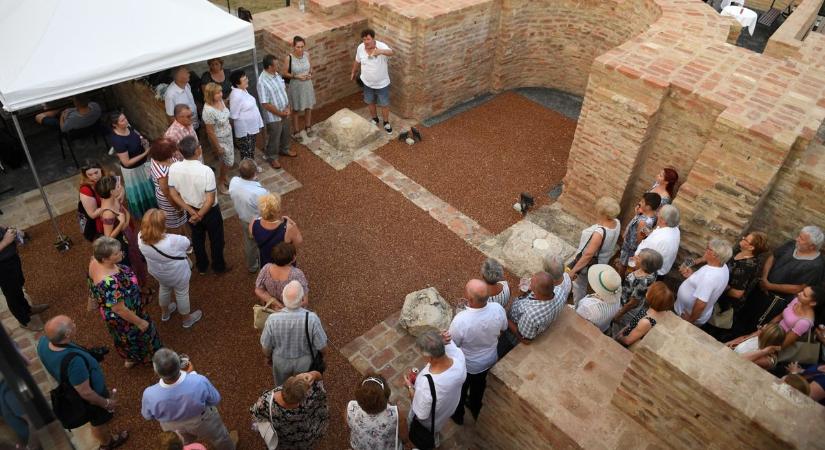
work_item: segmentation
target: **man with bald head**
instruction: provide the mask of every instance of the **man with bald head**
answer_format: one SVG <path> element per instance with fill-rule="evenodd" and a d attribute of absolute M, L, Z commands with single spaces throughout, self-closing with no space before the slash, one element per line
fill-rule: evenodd
<path fill-rule="evenodd" d="M 461 349 L 465 356 L 467 376 L 462 386 L 458 405 L 452 416 L 453 421 L 459 425 L 463 424 L 465 403 L 476 420 L 482 405 L 483 394 L 486 388 L 486 378 L 489 370 L 497 361 L 497 342 L 502 331 L 507 330 L 507 318 L 505 310 L 499 303 L 487 301 L 487 285 L 483 280 L 473 279 L 466 283 L 464 294 L 467 300 L 467 308 L 454 317 L 449 330 L 453 343 Z"/>
<path fill-rule="evenodd" d="M 554 293 L 555 281 L 551 275 L 545 272 L 538 272 L 532 276 L 529 290 L 526 295 L 512 300 L 508 307 L 508 328 L 500 337 L 498 343 L 498 358 L 502 358 L 519 343 L 528 344 L 546 330 L 558 316 L 565 303 L 565 298 L 556 297 Z"/>
<path fill-rule="evenodd" d="M 109 423 L 113 417 L 113 413 L 117 405 L 116 399 L 112 398 L 104 380 L 102 369 L 95 358 L 84 348 L 72 342 L 76 331 L 76 325 L 72 319 L 64 315 L 59 315 L 49 320 L 45 325 L 45 336 L 41 336 L 37 346 L 37 353 L 47 372 L 60 384 L 62 374 L 86 403 L 86 417 L 90 423 L 93 436 L 99 441 L 101 448 L 114 448 L 121 445 L 128 437 L 128 433 L 124 432 L 114 435 L 110 434 Z M 65 374 L 61 373 L 64 360 L 67 360 Z"/>

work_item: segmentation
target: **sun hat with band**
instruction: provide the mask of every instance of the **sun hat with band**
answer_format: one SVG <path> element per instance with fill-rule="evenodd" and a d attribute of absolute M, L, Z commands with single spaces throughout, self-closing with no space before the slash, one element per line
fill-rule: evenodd
<path fill-rule="evenodd" d="M 602 300 L 608 302 L 614 302 L 619 301 L 621 293 L 622 281 L 620 276 L 612 266 L 605 264 L 597 264 L 588 268 L 587 274 L 589 285 Z"/>

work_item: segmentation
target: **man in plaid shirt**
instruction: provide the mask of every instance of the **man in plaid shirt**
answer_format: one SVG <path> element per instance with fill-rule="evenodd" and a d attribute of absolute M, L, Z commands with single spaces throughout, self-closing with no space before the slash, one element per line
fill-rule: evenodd
<path fill-rule="evenodd" d="M 513 300 L 508 308 L 508 329 L 500 336 L 497 348 L 499 360 L 503 357 L 519 343 L 528 344 L 546 330 L 557 317 L 564 306 L 564 298 L 555 298 L 554 291 L 554 280 L 547 272 L 539 272 L 533 275 L 530 285 L 530 292 L 526 295 Z"/>
<path fill-rule="evenodd" d="M 277 58 L 272 55 L 266 55 L 263 59 L 264 70 L 260 75 L 257 85 L 257 90 L 262 109 L 262 115 L 267 131 L 267 140 L 264 153 L 266 159 L 274 169 L 282 168 L 277 158 L 281 155 L 293 157 L 297 156 L 296 152 L 290 149 L 290 134 L 289 117 L 291 111 L 284 81 L 277 71 Z"/>

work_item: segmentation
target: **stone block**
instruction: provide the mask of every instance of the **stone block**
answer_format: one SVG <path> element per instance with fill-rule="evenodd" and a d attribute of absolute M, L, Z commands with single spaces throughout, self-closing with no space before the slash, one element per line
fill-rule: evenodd
<path fill-rule="evenodd" d="M 381 134 L 378 128 L 369 121 L 355 113 L 348 108 L 344 108 L 335 113 L 334 115 L 317 125 L 317 132 L 320 137 L 339 151 L 353 153 L 359 148 L 368 145 L 380 138 Z"/>
<path fill-rule="evenodd" d="M 410 334 L 414 336 L 418 336 L 429 330 L 442 331 L 448 329 L 452 319 L 453 315 L 451 306 L 440 295 L 435 287 L 430 287 L 425 289 L 413 292 L 406 296 L 399 321 L 399 325 Z"/>
<path fill-rule="evenodd" d="M 521 220 L 503 232 L 484 243 L 483 248 L 491 249 L 488 255 L 499 259 L 512 272 L 520 276 L 528 275 L 542 270 L 542 261 L 544 256 L 548 254 L 557 254 L 566 260 L 572 258 L 575 252 L 575 248 L 559 237 L 541 228 L 534 223 L 526 220 Z"/>

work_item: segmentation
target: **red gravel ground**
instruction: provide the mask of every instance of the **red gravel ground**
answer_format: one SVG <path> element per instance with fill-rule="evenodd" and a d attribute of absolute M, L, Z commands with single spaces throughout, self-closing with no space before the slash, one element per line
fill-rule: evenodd
<path fill-rule="evenodd" d="M 452 303 L 461 296 L 465 280 L 477 276 L 483 255 L 355 163 L 338 172 L 298 145 L 299 158 L 284 158 L 284 167 L 304 185 L 284 197 L 284 213 L 296 220 L 306 241 L 299 251 L 298 260 L 310 283 L 310 307 L 320 315 L 330 339 L 329 368 L 324 380 L 329 394 L 332 422 L 320 449 L 340 449 L 348 446 L 348 430 L 343 418 L 346 401 L 352 400 L 358 374 L 337 350 L 401 308 L 406 293 L 433 285 Z M 517 95 L 506 94 L 485 105 L 426 131 L 425 142 L 413 151 L 382 150 L 406 174 L 491 229 L 500 230 L 518 219 L 508 208 L 519 189 L 545 192 L 556 180 L 538 168 L 548 155 L 546 150 L 531 151 L 521 145 L 565 141 L 568 124 L 559 125 L 551 120 L 552 114 Z M 228 427 L 240 431 L 240 449 L 262 449 L 260 438 L 251 430 L 248 408 L 262 391 L 272 387 L 271 373 L 259 349 L 259 334 L 252 326 L 254 275 L 247 274 L 242 262 L 239 221 L 234 217 L 225 222 L 227 243 L 226 258 L 235 270 L 222 276 L 193 274 L 191 285 L 192 307 L 204 310 L 204 319 L 190 330 L 184 330 L 177 315 L 169 322 L 161 324 L 156 298 L 149 308 L 166 346 L 190 355 L 197 371 L 209 377 L 222 394 L 221 412 Z M 86 310 L 86 273 L 91 246 L 80 237 L 73 212 L 59 217 L 61 229 L 70 234 L 76 246 L 62 255 L 53 250 L 54 233 L 49 222 L 28 229 L 34 241 L 21 248 L 28 289 L 35 302 L 49 302 L 52 306 L 45 316 L 65 313 L 78 323 L 78 342 L 87 345 L 112 345 L 104 325 L 96 314 Z M 103 364 L 108 386 L 118 388 L 120 402 L 114 425 L 116 429 L 129 428 L 132 437 L 124 449 L 154 449 L 159 425 L 143 420 L 139 412 L 142 389 L 157 381 L 149 365 L 125 370 L 119 357 L 112 352 Z M 361 107 L 357 95 L 324 109 L 319 116 L 327 116 L 341 107 Z M 495 148 L 495 157 L 480 158 L 486 153 L 473 153 L 476 148 Z M 478 173 L 473 190 L 464 181 Z M 450 164 L 443 164 L 445 148 L 449 149 Z M 558 155 L 559 175 L 564 171 L 562 158 Z M 490 121 L 493 116 L 507 118 Z M 452 173 L 462 174 L 457 181 Z"/>
<path fill-rule="evenodd" d="M 561 181 L 566 171 L 567 158 L 576 127 L 575 121 L 542 106 L 514 92 L 506 92 L 479 106 L 460 114 L 430 128 L 420 127 L 424 140 L 412 146 L 396 141 L 380 149 L 377 153 L 402 172 L 495 234 L 516 223 L 522 217 L 512 207 L 521 192 L 531 192 L 538 204 L 550 202 L 546 193 Z"/>

